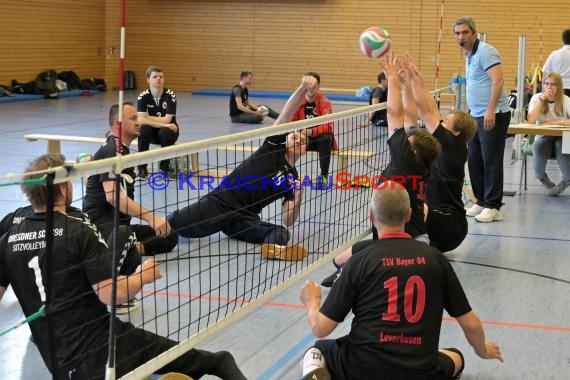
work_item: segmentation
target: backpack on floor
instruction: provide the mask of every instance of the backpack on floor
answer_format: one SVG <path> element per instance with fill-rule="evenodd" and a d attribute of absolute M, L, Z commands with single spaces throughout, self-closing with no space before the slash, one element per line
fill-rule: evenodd
<path fill-rule="evenodd" d="M 58 74 L 58 78 L 66 83 L 68 89 L 73 90 L 81 89 L 81 81 L 78 75 L 73 71 L 63 71 Z"/>

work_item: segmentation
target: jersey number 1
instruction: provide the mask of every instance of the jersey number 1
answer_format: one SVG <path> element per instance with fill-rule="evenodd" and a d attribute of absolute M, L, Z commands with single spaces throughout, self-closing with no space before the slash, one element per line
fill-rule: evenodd
<path fill-rule="evenodd" d="M 41 299 L 42 303 L 45 303 L 46 299 L 45 289 L 44 288 L 42 279 L 41 270 L 39 266 L 39 263 L 38 256 L 34 256 L 28 263 L 28 267 L 34 270 L 34 274 L 35 280 Z"/>
<path fill-rule="evenodd" d="M 414 275 L 408 279 L 405 286 L 403 299 L 404 301 L 404 316 L 409 323 L 416 323 L 421 319 L 425 309 L 425 284 L 423 280 L 420 276 Z M 388 307 L 386 312 L 382 314 L 382 320 L 398 322 L 400 321 L 401 315 L 398 311 L 398 301 L 399 297 L 398 288 L 398 277 L 391 277 L 390 279 L 384 282 L 384 288 L 388 288 Z"/>

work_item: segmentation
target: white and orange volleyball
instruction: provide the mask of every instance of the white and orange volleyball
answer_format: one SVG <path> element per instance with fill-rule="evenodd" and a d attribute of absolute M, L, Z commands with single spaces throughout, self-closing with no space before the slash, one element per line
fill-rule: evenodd
<path fill-rule="evenodd" d="M 389 33 L 386 29 L 379 27 L 369 27 L 361 33 L 360 38 L 360 49 L 363 54 L 370 58 L 379 58 L 386 54 L 390 50 L 391 44 L 391 37 Z"/>

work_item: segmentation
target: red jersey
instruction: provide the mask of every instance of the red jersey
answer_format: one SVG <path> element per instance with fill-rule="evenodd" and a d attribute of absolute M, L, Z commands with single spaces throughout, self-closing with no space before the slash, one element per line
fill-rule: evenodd
<path fill-rule="evenodd" d="M 295 121 L 309 119 L 333 113 L 332 112 L 332 107 L 330 102 L 325 95 L 319 92 L 316 96 L 314 103 L 308 103 L 305 97 L 298 109 L 292 117 L 291 121 Z M 333 124 L 334 123 L 330 122 L 311 128 L 313 138 L 323 134 L 330 134 L 334 135 Z M 339 150 L 335 139 L 333 140 L 333 150 Z"/>

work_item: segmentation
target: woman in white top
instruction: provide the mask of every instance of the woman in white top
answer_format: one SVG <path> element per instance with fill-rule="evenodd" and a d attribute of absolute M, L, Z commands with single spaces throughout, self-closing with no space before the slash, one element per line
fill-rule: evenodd
<path fill-rule="evenodd" d="M 533 144 L 533 168 L 535 176 L 544 186 L 547 190 L 549 195 L 555 196 L 563 192 L 570 184 L 570 154 L 562 154 L 562 137 L 548 136 L 537 136 Z M 543 91 L 534 95 L 529 102 L 528 122 L 531 123 L 553 125 L 570 126 L 570 98 L 564 95 L 562 80 L 559 74 L 554 72 L 550 72 L 545 75 L 543 79 Z M 562 174 L 562 181 L 555 185 L 548 177 L 545 170 L 547 161 L 553 154 L 556 158 Z"/>

